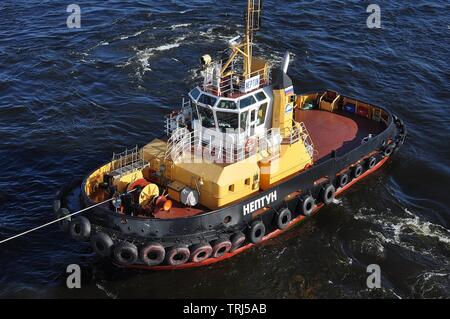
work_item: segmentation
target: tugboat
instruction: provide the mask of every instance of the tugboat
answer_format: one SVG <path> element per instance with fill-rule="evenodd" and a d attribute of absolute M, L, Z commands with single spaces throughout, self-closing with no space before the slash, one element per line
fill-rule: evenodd
<path fill-rule="evenodd" d="M 114 154 L 110 162 L 92 172 L 83 181 L 73 182 L 58 191 L 53 208 L 63 230 L 79 241 L 89 241 L 95 253 L 102 257 L 110 258 L 119 266 L 161 270 L 203 266 L 229 258 L 284 232 L 306 218 L 313 216 L 321 207 L 336 203 L 336 197 L 363 178 L 381 167 L 405 141 L 406 130 L 402 121 L 384 108 L 329 90 L 312 93 L 296 94 L 288 71 L 290 56 L 286 53 L 282 65 L 273 67 L 265 59 L 252 56 L 253 34 L 261 28 L 262 0 L 248 0 L 245 34 L 230 40 L 226 59 L 213 59 L 209 54 L 200 57 L 202 77 L 201 83 L 190 91 L 178 111 L 174 111 L 165 118 L 165 134 L 142 147 L 136 147 L 119 154 Z M 72 212 L 81 212 L 75 218 Z"/>

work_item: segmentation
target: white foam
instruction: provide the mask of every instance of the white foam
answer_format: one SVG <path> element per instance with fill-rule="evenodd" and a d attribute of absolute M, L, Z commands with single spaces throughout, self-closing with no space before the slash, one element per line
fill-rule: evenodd
<path fill-rule="evenodd" d="M 367 214 L 368 211 L 374 212 L 376 210 L 365 208 L 360 210 L 354 217 L 355 219 L 368 221 L 381 226 L 383 230 L 383 233 L 377 232 L 370 230 L 369 231 L 372 235 L 376 236 L 384 242 L 397 245 L 417 253 L 416 247 L 402 241 L 402 235 L 405 234 L 405 229 L 407 234 L 412 233 L 416 236 L 435 238 L 445 244 L 450 245 L 450 231 L 444 227 L 430 222 L 421 220 L 418 216 L 414 214 L 406 208 L 403 209 L 409 217 L 405 218 L 391 215 L 392 214 L 385 214 L 380 218 L 379 214 Z M 428 250 L 421 249 L 420 253 L 431 254 Z"/>
<path fill-rule="evenodd" d="M 146 31 L 148 29 L 143 29 L 145 30 L 142 30 L 130 35 L 121 36 L 120 39 L 120 40 L 124 40 L 134 37 L 138 36 Z"/>
<path fill-rule="evenodd" d="M 185 24 L 180 24 L 172 25 L 171 28 L 173 30 L 180 28 L 183 28 L 188 27 L 192 25 L 191 23 L 183 23 Z"/>
<path fill-rule="evenodd" d="M 142 74 L 143 74 L 148 71 L 151 71 L 150 64 L 150 59 L 154 56 L 156 52 L 161 52 L 170 50 L 179 47 L 181 44 L 186 38 L 185 36 L 182 36 L 175 39 L 174 42 L 167 44 L 162 45 L 155 48 L 147 48 L 143 50 L 141 50 L 136 53 L 136 57 L 142 69 Z"/>

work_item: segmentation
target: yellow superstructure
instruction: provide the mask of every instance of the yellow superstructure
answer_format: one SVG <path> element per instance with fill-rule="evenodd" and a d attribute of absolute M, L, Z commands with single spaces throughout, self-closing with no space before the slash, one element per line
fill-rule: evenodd
<path fill-rule="evenodd" d="M 261 0 L 248 0 L 245 37 L 242 42 L 231 44 L 231 56 L 223 63 L 214 64 L 210 55 L 204 55 L 201 60 L 203 64 L 212 73 L 207 73 L 210 77 L 202 89 L 198 86 L 196 97 L 190 97 L 193 105 L 189 118 L 193 122 L 192 113 L 197 122 L 188 127 L 182 113 L 184 126 L 176 134 L 168 129 L 169 140 L 155 139 L 141 149 L 143 165 L 132 166 L 138 162 L 133 162 L 126 167 L 129 171 L 123 169 L 116 173 L 117 167 L 114 161 L 97 170 L 87 179 L 86 190 L 88 195 L 93 194 L 98 184 L 102 183 L 106 173 L 111 176 L 113 185 L 120 191 L 126 189 L 129 184 L 139 179 L 145 179 L 153 184 L 145 188 L 145 199 L 161 195 L 167 196 L 177 202 L 182 202 L 185 197 L 190 195 L 190 201 L 184 201 L 183 205 L 192 206 L 199 204 L 212 210 L 220 208 L 270 188 L 280 181 L 299 172 L 313 162 L 311 148 L 306 145 L 305 133 L 300 124 L 294 121 L 295 107 L 300 108 L 306 100 L 295 96 L 291 80 L 287 75 L 290 55 L 286 55 L 283 67 L 272 74 L 272 86 L 270 86 L 269 65 L 266 60 L 252 56 L 253 32 L 260 29 Z M 238 126 L 241 131 L 239 137 L 246 139 L 240 146 L 248 156 L 236 162 L 228 163 L 219 163 L 209 162 L 202 158 L 198 161 L 187 161 L 183 156 L 184 152 L 202 148 L 205 141 L 201 137 L 196 141 L 192 134 L 195 129 L 201 133 L 205 128 L 202 121 L 206 118 L 211 124 L 207 126 L 221 135 L 224 127 L 218 124 L 219 113 L 222 118 L 235 116 L 233 120 L 221 124 Z M 263 134 L 276 130 L 279 138 L 277 152 L 259 150 L 254 153 L 248 151 L 256 145 L 247 143 L 261 138 Z M 335 96 L 322 96 L 320 101 L 323 108 L 334 108 Z M 236 61 L 243 61 L 242 68 L 233 68 Z M 219 66 L 219 72 L 213 65 Z M 178 121 L 175 126 L 178 130 Z"/>

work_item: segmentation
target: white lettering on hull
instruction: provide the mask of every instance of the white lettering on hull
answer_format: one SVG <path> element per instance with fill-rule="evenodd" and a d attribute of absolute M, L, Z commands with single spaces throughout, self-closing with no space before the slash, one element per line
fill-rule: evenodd
<path fill-rule="evenodd" d="M 243 214 L 244 216 L 252 213 L 260 209 L 269 205 L 277 200 L 277 192 L 276 190 L 266 195 L 247 204 L 243 206 Z"/>

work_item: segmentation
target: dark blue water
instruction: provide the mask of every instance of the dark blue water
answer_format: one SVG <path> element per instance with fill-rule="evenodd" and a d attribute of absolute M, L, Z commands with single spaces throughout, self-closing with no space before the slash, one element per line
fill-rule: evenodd
<path fill-rule="evenodd" d="M 446 1 L 377 1 L 382 11 L 382 30 L 369 30 L 366 26 L 368 1 L 271 1 L 265 1 L 264 28 L 256 37 L 256 52 L 270 58 L 273 64 L 279 64 L 285 51 L 290 50 L 294 56 L 289 72 L 300 92 L 330 88 L 386 107 L 404 119 L 409 129 L 408 140 L 399 153 L 383 168 L 345 194 L 341 205 L 324 209 L 313 219 L 277 238 L 229 260 L 206 268 L 169 272 L 141 272 L 120 270 L 97 258 L 87 244 L 73 242 L 54 226 L 0 246 L 0 297 L 149 297 L 257 297 L 283 298 L 366 297 L 393 298 L 450 297 L 450 212 L 449 208 L 450 156 L 449 146 L 450 128 L 450 3 Z M 225 47 L 225 42 L 242 29 L 245 1 L 76 1 L 82 8 L 82 28 L 78 30 L 66 28 L 66 6 L 71 2 L 31 0 L 1 0 L 0 9 L 0 238 L 5 238 L 53 219 L 51 205 L 55 191 L 72 177 L 81 177 L 127 147 L 144 144 L 163 132 L 162 118 L 170 109 L 179 107 L 180 98 L 195 82 L 198 57 L 206 53 L 214 54 Z M 80 264 L 83 272 L 83 289 L 70 290 L 65 287 L 66 266 L 73 263 Z M 379 263 L 382 273 L 382 289 L 370 291 L 366 288 L 366 265 Z"/>

